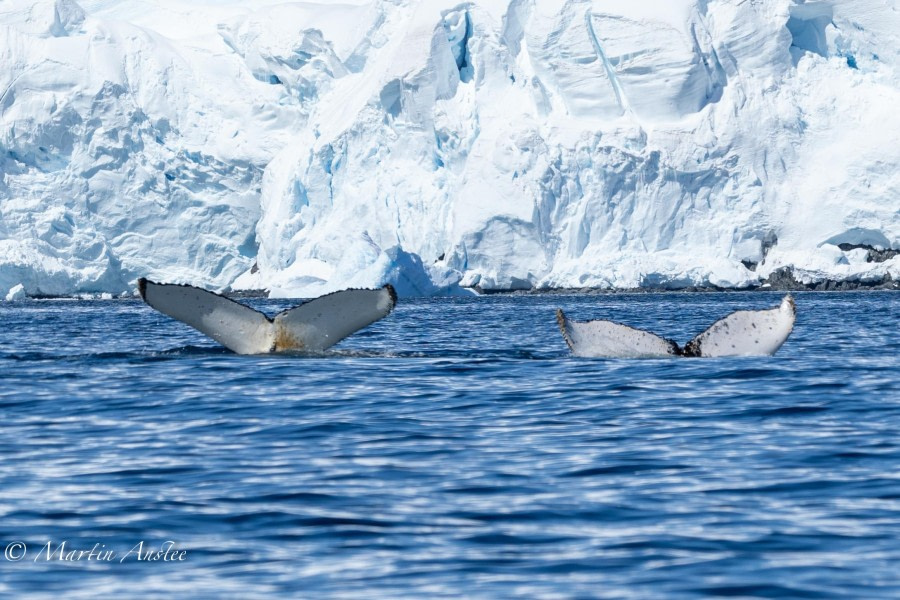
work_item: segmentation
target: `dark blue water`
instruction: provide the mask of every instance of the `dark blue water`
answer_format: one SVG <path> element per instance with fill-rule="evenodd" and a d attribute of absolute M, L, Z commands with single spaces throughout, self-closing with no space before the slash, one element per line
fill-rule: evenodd
<path fill-rule="evenodd" d="M 316 358 L 232 355 L 186 327 L 134 301 L 38 301 L 0 306 L 0 545 L 19 562 L 0 556 L 0 595 L 41 594 L 89 597 L 191 595 L 195 597 L 488 598 L 899 598 L 900 584 L 900 294 L 886 293 L 799 294 L 796 330 L 774 358 L 612 360 L 571 358 L 555 325 L 554 310 L 561 306 L 573 319 L 612 318 L 684 341 L 732 309 L 774 306 L 781 295 L 762 293 L 496 297 L 402 301 L 392 316 L 345 341 L 332 354 Z M 148 553 L 170 540 L 184 553 L 185 561 L 138 561 L 131 550 Z M 61 542 L 66 552 L 93 548 L 117 552 L 113 560 L 58 560 Z M 289 303 L 257 300 L 254 305 L 275 311 Z"/>

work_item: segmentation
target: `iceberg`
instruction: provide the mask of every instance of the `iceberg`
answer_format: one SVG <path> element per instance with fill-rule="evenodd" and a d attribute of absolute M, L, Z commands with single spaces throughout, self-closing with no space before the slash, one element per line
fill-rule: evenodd
<path fill-rule="evenodd" d="M 129 294 L 139 276 L 224 290 L 262 288 L 279 297 L 313 297 L 342 288 L 393 285 L 402 296 L 561 288 L 752 288 L 787 274 L 802 285 L 830 281 L 882 282 L 900 279 L 900 127 L 898 78 L 900 15 L 880 0 L 670 0 L 666 1 L 422 0 L 279 1 L 195 3 L 125 0 L 8 0 L 0 9 L 0 146 L 0 296 L 20 284 L 29 296 L 89 293 Z"/>
<path fill-rule="evenodd" d="M 24 287 L 22 284 L 16 284 L 6 295 L 5 300 L 9 302 L 13 302 L 22 300 L 26 299 L 26 295 Z"/>

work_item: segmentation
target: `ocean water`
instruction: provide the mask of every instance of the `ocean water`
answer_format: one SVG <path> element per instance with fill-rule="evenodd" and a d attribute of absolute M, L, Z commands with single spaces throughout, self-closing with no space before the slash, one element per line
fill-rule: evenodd
<path fill-rule="evenodd" d="M 571 358 L 553 319 L 558 306 L 574 319 L 610 318 L 685 341 L 730 310 L 775 306 L 781 294 L 756 293 L 530 296 L 402 300 L 393 314 L 320 356 L 238 356 L 136 301 L 33 301 L 0 305 L 0 595 L 11 597 L 110 597 L 477 598 L 900 598 L 900 295 L 892 292 L 797 294 L 798 318 L 793 334 L 774 358 L 615 360 Z M 290 302 L 253 300 L 256 307 L 276 312 Z"/>

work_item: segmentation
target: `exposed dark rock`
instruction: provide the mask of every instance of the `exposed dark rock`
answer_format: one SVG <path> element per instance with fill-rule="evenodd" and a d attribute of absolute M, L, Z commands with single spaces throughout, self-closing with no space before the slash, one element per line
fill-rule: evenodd
<path fill-rule="evenodd" d="M 497 289 L 483 290 L 476 287 L 475 291 L 481 294 L 495 294 L 526 295 L 543 294 L 560 295 L 585 294 L 590 295 L 677 292 L 739 292 L 762 291 L 842 291 L 865 290 L 900 290 L 900 280 L 895 281 L 888 272 L 881 280 L 864 281 L 856 280 L 827 280 L 808 284 L 798 281 L 790 267 L 781 267 L 773 272 L 761 285 L 743 288 L 724 288 L 713 286 L 690 286 L 674 289 L 658 287 L 650 287 L 622 289 L 576 288 L 548 288 L 521 290 L 510 290 Z"/>
<path fill-rule="evenodd" d="M 269 291 L 264 289 L 254 289 L 252 290 L 234 290 L 226 292 L 223 295 L 231 299 L 242 298 L 268 298 Z"/>
<path fill-rule="evenodd" d="M 773 290 L 798 291 L 844 291 L 864 289 L 884 289 L 889 290 L 900 289 L 900 282 L 893 281 L 890 273 L 886 273 L 884 277 L 880 280 L 863 281 L 859 280 L 827 280 L 807 284 L 797 281 L 790 267 L 782 267 L 774 271 L 763 283 L 769 285 L 764 289 Z"/>
<path fill-rule="evenodd" d="M 842 243 L 837 246 L 844 252 L 856 249 L 863 249 L 867 250 L 866 262 L 873 263 L 877 263 L 884 262 L 891 259 L 896 256 L 900 255 L 900 250 L 892 249 L 878 249 L 869 245 Z"/>
<path fill-rule="evenodd" d="M 781 267 L 772 272 L 766 280 L 762 284 L 768 284 L 768 289 L 792 291 L 797 290 L 805 290 L 810 289 L 808 286 L 796 280 L 794 276 L 793 271 L 790 267 Z"/>

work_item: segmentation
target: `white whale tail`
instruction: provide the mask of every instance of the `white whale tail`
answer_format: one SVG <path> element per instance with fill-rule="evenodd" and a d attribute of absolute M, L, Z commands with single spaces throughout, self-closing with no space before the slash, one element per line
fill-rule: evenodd
<path fill-rule="evenodd" d="M 142 278 L 138 280 L 140 296 L 151 307 L 196 329 L 238 354 L 257 354 L 287 351 L 303 351 L 312 352 L 325 350 L 360 329 L 388 315 L 396 304 L 397 296 L 392 286 L 388 285 L 376 290 L 355 289 L 340 291 L 320 297 L 280 313 L 273 318 L 221 295 L 189 285 L 161 284 Z"/>
<path fill-rule="evenodd" d="M 565 341 L 575 356 L 587 357 L 653 357 L 678 356 L 713 357 L 736 356 L 760 356 L 773 355 L 782 345 L 791 333 L 796 315 L 796 307 L 792 297 L 787 295 L 779 306 L 768 310 L 746 311 L 736 311 L 716 322 L 681 348 L 674 342 L 651 333 L 610 321 L 600 320 L 581 322 L 568 320 L 561 310 L 557 310 L 557 319 Z"/>

